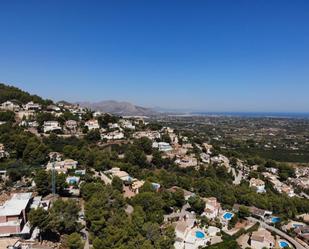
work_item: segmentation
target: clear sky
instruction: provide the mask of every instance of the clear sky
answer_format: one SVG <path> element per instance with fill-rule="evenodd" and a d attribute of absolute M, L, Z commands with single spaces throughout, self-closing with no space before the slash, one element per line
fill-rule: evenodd
<path fill-rule="evenodd" d="M 6 82 L 42 96 L 58 100 L 81 101 L 120 100 L 150 107 L 182 108 L 209 111 L 286 111 L 309 112 L 309 0 L 246 0 L 240 1 L 202 0 L 145 0 L 141 1 L 129 0 L 92 1 L 62 0 L 45 1 L 1 0 L 0 8 L 0 82 Z"/>

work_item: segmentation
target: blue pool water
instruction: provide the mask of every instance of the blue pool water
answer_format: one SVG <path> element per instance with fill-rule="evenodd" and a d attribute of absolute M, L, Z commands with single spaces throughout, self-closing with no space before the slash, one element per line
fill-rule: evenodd
<path fill-rule="evenodd" d="M 278 217 L 272 217 L 271 222 L 273 223 L 277 223 L 281 221 L 282 220 Z"/>
<path fill-rule="evenodd" d="M 284 241 L 280 241 L 279 244 L 280 248 L 284 248 L 289 246 L 289 244 L 288 243 Z"/>
<path fill-rule="evenodd" d="M 233 216 L 233 214 L 229 212 L 226 212 L 223 216 L 224 219 L 227 220 L 231 220 L 231 219 Z"/>
<path fill-rule="evenodd" d="M 200 231 L 196 231 L 195 234 L 196 238 L 200 238 L 201 239 L 205 237 L 205 234 L 204 233 Z"/>

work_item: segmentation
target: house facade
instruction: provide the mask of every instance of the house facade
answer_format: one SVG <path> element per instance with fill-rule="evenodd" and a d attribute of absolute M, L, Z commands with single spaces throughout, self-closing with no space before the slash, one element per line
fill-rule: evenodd
<path fill-rule="evenodd" d="M 30 204 L 32 197 L 32 193 L 19 193 L 17 194 L 13 194 L 13 195 L 10 200 L 6 201 L 1 207 L 0 205 L 0 235 L 4 236 L 6 235 L 19 234 L 21 233 L 24 226 L 27 221 L 27 217 L 26 214 L 29 208 L 30 208 Z"/>

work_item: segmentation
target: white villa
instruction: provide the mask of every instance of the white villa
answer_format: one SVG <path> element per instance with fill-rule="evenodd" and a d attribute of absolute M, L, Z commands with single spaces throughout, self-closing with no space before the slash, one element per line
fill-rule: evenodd
<path fill-rule="evenodd" d="M 95 117 L 95 118 L 103 115 L 103 113 L 99 111 L 97 111 L 93 113 L 93 117 Z"/>
<path fill-rule="evenodd" d="M 60 130 L 62 129 L 58 121 L 45 121 L 43 125 L 43 129 L 44 133 L 46 133 L 52 131 Z"/>
<path fill-rule="evenodd" d="M 251 247 L 255 249 L 272 248 L 274 247 L 275 243 L 275 239 L 271 234 L 270 232 L 262 228 L 257 231 L 255 231 L 252 233 L 251 240 Z"/>
<path fill-rule="evenodd" d="M 152 145 L 153 148 L 158 148 L 159 151 L 166 152 L 173 150 L 173 149 L 169 143 L 163 142 L 154 142 Z"/>
<path fill-rule="evenodd" d="M 198 165 L 198 162 L 194 155 L 184 155 L 186 156 L 182 156 L 175 160 L 175 162 L 179 167 L 183 168 L 190 167 L 194 167 Z"/>
<path fill-rule="evenodd" d="M 119 124 L 117 123 L 108 123 L 108 127 L 111 129 L 116 129 L 120 128 Z"/>
<path fill-rule="evenodd" d="M 228 158 L 223 155 L 220 154 L 220 155 L 212 157 L 211 158 L 211 162 L 214 163 L 221 164 L 225 166 L 227 168 L 229 168 L 229 164 L 230 162 Z"/>
<path fill-rule="evenodd" d="M 62 154 L 58 152 L 50 152 L 48 155 L 50 159 L 51 160 L 55 159 L 57 161 L 61 161 L 62 157 Z"/>
<path fill-rule="evenodd" d="M 0 107 L 0 109 L 5 110 L 14 111 L 18 111 L 20 108 L 20 106 L 10 101 L 5 101 L 7 102 L 3 102 Z"/>
<path fill-rule="evenodd" d="M 70 159 L 66 159 L 62 161 L 58 161 L 54 162 L 54 167 L 58 174 L 59 173 L 68 173 L 66 172 L 70 169 L 76 169 L 78 162 L 74 160 Z M 46 171 L 54 169 L 53 168 L 53 163 L 51 162 L 49 162 L 46 167 Z"/>
<path fill-rule="evenodd" d="M 139 189 L 144 185 L 145 181 L 143 180 L 137 180 L 133 182 L 131 186 L 132 191 L 136 194 L 140 193 L 139 192 Z"/>
<path fill-rule="evenodd" d="M 61 108 L 56 105 L 48 105 L 47 108 L 48 111 L 52 111 L 57 112 L 61 111 Z"/>
<path fill-rule="evenodd" d="M 0 179 L 5 180 L 7 179 L 7 171 L 5 170 L 0 170 Z"/>
<path fill-rule="evenodd" d="M 124 133 L 120 131 L 112 131 L 114 132 L 110 132 L 106 134 L 101 134 L 101 139 L 113 140 L 117 140 L 122 139 L 125 137 Z"/>
<path fill-rule="evenodd" d="M 99 120 L 93 119 L 91 120 L 89 120 L 85 122 L 85 126 L 88 127 L 88 130 L 99 129 L 100 127 L 98 121 Z"/>
<path fill-rule="evenodd" d="M 5 147 L 1 142 L 0 147 L 0 159 L 3 158 L 9 157 L 9 153 L 5 150 Z"/>
<path fill-rule="evenodd" d="M 37 103 L 35 103 L 32 101 L 30 102 L 26 103 L 28 104 L 23 105 L 23 109 L 26 110 L 39 110 L 41 109 L 41 105 Z"/>
<path fill-rule="evenodd" d="M 134 130 L 135 128 L 135 127 L 130 120 L 128 120 L 122 119 L 124 120 L 120 120 L 121 126 L 126 129 Z"/>
<path fill-rule="evenodd" d="M 278 176 L 272 174 L 267 172 L 264 172 L 263 175 L 264 177 L 268 178 L 273 185 L 276 190 L 280 193 L 284 193 L 291 197 L 295 196 L 294 189 L 286 184 L 278 180 Z"/>
<path fill-rule="evenodd" d="M 176 240 L 174 244 L 175 249 L 197 249 L 201 246 L 202 247 L 204 247 L 208 244 L 206 243 L 210 240 L 206 236 L 205 232 L 201 229 L 195 226 L 196 218 L 195 220 L 195 215 L 188 213 L 183 220 L 178 221 L 175 228 Z"/>
<path fill-rule="evenodd" d="M 206 198 L 202 199 L 205 201 L 205 209 L 203 214 L 201 214 L 205 216 L 209 219 L 214 219 L 220 215 L 218 214 L 222 211 L 221 206 L 221 204 L 219 203 L 215 197 L 209 197 L 211 198 Z"/>
<path fill-rule="evenodd" d="M 159 139 L 161 138 L 161 134 L 157 131 L 138 131 L 140 132 L 136 132 L 133 134 L 133 138 L 140 139 L 138 138 L 146 137 L 154 141 L 154 140 Z"/>
<path fill-rule="evenodd" d="M 248 186 L 256 188 L 256 192 L 259 193 L 264 193 L 266 192 L 265 187 L 265 182 L 263 180 L 254 178 L 251 178 L 250 181 L 250 185 Z"/>
<path fill-rule="evenodd" d="M 200 153 L 200 157 L 202 162 L 205 163 L 209 164 L 210 162 L 210 155 L 206 153 Z"/>
<path fill-rule="evenodd" d="M 114 176 L 118 177 L 123 181 L 131 181 L 132 179 L 132 178 L 127 172 L 120 170 L 121 169 L 116 167 L 114 168 L 113 168 L 104 172 L 105 173 L 111 174 L 113 178 Z"/>

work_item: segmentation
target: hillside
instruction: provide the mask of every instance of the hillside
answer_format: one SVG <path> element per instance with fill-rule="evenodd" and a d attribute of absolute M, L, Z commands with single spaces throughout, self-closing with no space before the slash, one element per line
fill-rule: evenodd
<path fill-rule="evenodd" d="M 50 100 L 45 100 L 42 98 L 36 95 L 33 95 L 16 87 L 7 85 L 3 83 L 0 83 L 0 103 L 2 103 L 6 101 L 13 100 L 19 103 L 19 104 L 23 104 L 28 102 L 31 101 L 45 105 L 52 103 L 52 101 Z"/>
<path fill-rule="evenodd" d="M 157 112 L 150 108 L 141 107 L 128 102 L 121 102 L 110 100 L 109 101 L 91 102 L 78 102 L 79 105 L 83 107 L 90 108 L 91 110 L 111 113 L 124 116 L 124 115 L 133 116 L 154 116 Z M 7 101 L 14 101 L 20 104 L 24 104 L 30 101 L 46 105 L 54 103 L 50 100 L 46 100 L 37 95 L 33 95 L 16 87 L 12 86 L 2 83 L 0 83 L 0 103 Z M 65 101 L 61 101 L 59 102 L 69 103 Z"/>
<path fill-rule="evenodd" d="M 136 116 L 151 116 L 156 114 L 156 112 L 150 108 L 140 107 L 142 106 L 137 106 L 131 103 L 127 102 L 121 102 L 110 100 L 109 101 L 91 102 L 79 102 L 78 104 L 81 106 L 97 111 L 106 112 L 119 115 Z"/>

